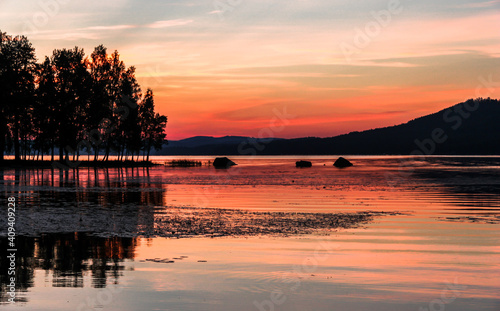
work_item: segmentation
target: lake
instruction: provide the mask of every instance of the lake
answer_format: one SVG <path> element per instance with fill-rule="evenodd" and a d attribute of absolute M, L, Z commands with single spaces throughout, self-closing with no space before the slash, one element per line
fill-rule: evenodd
<path fill-rule="evenodd" d="M 207 165 L 189 168 L 158 166 L 147 168 L 100 169 L 82 168 L 66 171 L 39 169 L 0 171 L 0 193 L 4 216 L 0 217 L 0 308 L 8 310 L 129 310 L 392 310 L 500 310 L 500 157 L 474 157 L 432 156 L 421 158 L 398 156 L 351 156 L 354 167 L 343 169 L 333 168 L 334 156 L 281 157 L 265 156 L 253 157 L 231 156 L 238 166 L 220 170 Z M 15 200 L 15 258 L 12 263 L 8 235 L 8 198 Z M 15 275 L 15 304 L 8 303 L 11 296 L 9 268 L 12 264 Z M 313 161 L 312 168 L 295 168 L 298 159 Z M 152 161 L 164 163 L 180 157 L 156 157 Z M 205 163 L 214 157 L 187 157 Z"/>

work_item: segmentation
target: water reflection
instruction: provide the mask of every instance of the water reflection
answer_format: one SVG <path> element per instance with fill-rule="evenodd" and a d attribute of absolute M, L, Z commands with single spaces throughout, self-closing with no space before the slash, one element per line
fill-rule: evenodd
<path fill-rule="evenodd" d="M 126 202 L 135 203 L 161 205 L 163 201 L 161 179 L 150 177 L 150 168 L 80 168 L 66 171 L 49 169 L 20 169 L 1 171 L 0 179 L 2 193 L 6 195 L 21 192 L 26 192 L 34 194 L 27 203 L 36 204 L 46 198 L 53 198 L 57 201 L 62 198 L 76 202 L 91 202 L 106 205 Z"/>
<path fill-rule="evenodd" d="M 149 168 L 123 168 L 107 169 L 81 168 L 72 170 L 62 171 L 50 169 L 24 169 L 0 170 L 0 202 L 7 202 L 7 197 L 14 196 L 17 202 L 16 225 L 16 291 L 21 293 L 34 285 L 34 274 L 37 269 L 46 271 L 52 287 L 87 287 L 104 288 L 110 279 L 117 283 L 124 267 L 123 260 L 134 258 L 134 252 L 137 242 L 133 236 L 138 232 L 150 231 L 154 226 L 154 206 L 163 206 L 165 190 L 160 180 L 151 178 Z M 6 268 L 10 263 L 7 257 L 7 237 L 0 237 L 0 282 L 1 286 L 0 302 L 7 302 L 7 288 L 10 277 Z M 5 236 L 7 226 L 6 217 L 0 217 L 0 232 Z M 90 275 L 91 284 L 84 284 L 84 274 Z M 26 301 L 26 296 L 16 296 L 18 302 Z"/>
<path fill-rule="evenodd" d="M 459 215 L 440 217 L 439 219 L 445 221 L 459 221 L 477 223 L 475 222 L 483 223 L 496 224 L 500 223 L 500 158 L 494 157 L 475 158 L 465 157 L 446 157 L 442 158 L 430 158 L 424 167 L 416 169 L 412 175 L 415 180 L 419 180 L 428 185 L 433 185 L 435 189 L 439 190 L 438 195 L 433 198 L 434 200 L 438 197 L 447 201 L 450 206 L 445 209 Z"/>
<path fill-rule="evenodd" d="M 158 178 L 151 178 L 149 168 L 97 169 L 82 168 L 74 170 L 60 171 L 48 169 L 14 170 L 5 171 L 0 190 L 0 198 L 3 202 L 9 196 L 15 196 L 20 207 L 17 212 L 16 232 L 20 235 L 37 236 L 43 233 L 70 232 L 90 232 L 104 236 L 132 236 L 137 232 L 144 232 L 151 231 L 154 227 L 154 206 L 163 206 L 166 189 Z M 0 218 L 0 225 L 2 229 L 7 227 L 5 218 Z"/>
<path fill-rule="evenodd" d="M 27 290 L 34 285 L 34 273 L 37 269 L 46 271 L 46 277 L 53 287 L 84 287 L 103 288 L 110 283 L 117 284 L 125 268 L 124 261 L 128 259 L 133 259 L 138 242 L 136 238 L 124 238 L 120 237 L 104 238 L 76 232 L 63 234 L 43 234 L 38 237 L 30 237 L 18 236 L 16 240 L 17 246 L 15 275 L 16 279 L 16 291 L 19 293 Z M 6 268 L 9 264 L 7 249 L 7 238 L 1 236 L 0 241 L 0 282 L 1 286 L 0 301 L 4 303 L 8 301 L 7 291 L 10 277 Z M 85 284 L 84 276 L 87 272 L 91 278 L 91 284 Z M 22 298 L 26 301 L 25 297 L 16 294 L 17 297 Z"/>
<path fill-rule="evenodd" d="M 361 309 L 386 310 L 395 308 L 394 301 L 404 310 L 417 310 L 440 295 L 444 282 L 459 276 L 468 287 L 464 310 L 480 310 L 499 302 L 493 292 L 498 290 L 498 227 L 489 219 L 479 222 L 469 216 L 476 214 L 498 216 L 500 163 L 498 159 L 473 159 L 474 167 L 459 158 L 431 158 L 404 166 L 399 158 L 354 159 L 355 166 L 348 170 L 337 170 L 328 159 L 318 159 L 310 170 L 296 170 L 294 158 L 264 160 L 237 160 L 240 170 L 216 171 L 210 167 L 195 168 L 105 169 L 82 168 L 68 171 L 41 169 L 0 171 L 0 200 L 4 203 L 7 196 L 15 196 L 19 203 L 16 227 L 18 231 L 16 268 L 18 301 L 28 301 L 23 291 L 29 291 L 29 308 L 35 306 L 52 307 L 53 301 L 62 302 L 58 310 L 77 309 L 79 302 L 87 299 L 87 292 L 117 283 L 126 290 L 113 301 L 111 310 L 152 309 L 207 310 L 209 305 L 218 310 L 224 310 L 220 302 L 233 302 L 225 309 L 254 310 L 253 300 L 267 300 L 274 287 L 267 280 L 304 263 L 304 259 L 315 255 L 315 248 L 322 239 L 331 244 L 333 250 L 314 272 L 300 277 L 303 285 L 286 300 L 290 306 L 318 309 L 325 306 L 352 304 L 343 309 Z M 254 212 L 279 213 L 303 212 L 414 211 L 410 214 L 379 218 L 362 229 L 336 233 L 330 236 L 309 236 L 297 238 L 203 239 L 151 239 L 151 245 L 140 244 L 135 237 L 155 231 L 160 223 L 171 229 L 173 237 L 178 237 L 181 229 L 216 227 L 226 219 L 230 209 L 237 209 L 236 222 L 223 222 L 235 225 L 255 221 Z M 7 273 L 6 239 L 0 237 L 0 302 L 6 302 Z M 162 264 L 145 260 L 152 258 L 175 258 L 184 255 L 190 257 L 171 264 Z M 86 289 L 72 292 L 80 298 L 72 301 L 74 308 L 67 308 L 67 287 Z M 386 172 L 405 177 L 392 187 L 388 186 Z M 0 235 L 5 235 L 5 217 L 0 217 Z M 130 269 L 132 258 L 136 269 L 133 274 L 124 273 L 124 269 Z M 355 293 L 363 302 L 352 300 L 347 291 Z M 129 287 L 127 281 L 131 276 L 135 279 Z M 234 230 L 242 230 L 242 226 L 233 226 Z M 200 206 L 207 217 L 200 215 Z M 43 289 L 50 286 L 50 294 Z"/>

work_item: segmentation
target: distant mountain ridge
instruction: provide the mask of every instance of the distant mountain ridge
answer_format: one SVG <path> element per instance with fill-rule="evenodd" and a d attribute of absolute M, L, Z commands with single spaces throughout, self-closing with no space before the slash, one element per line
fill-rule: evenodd
<path fill-rule="evenodd" d="M 271 138 L 259 139 L 241 136 L 226 136 L 222 137 L 202 136 L 196 136 L 185 139 L 169 141 L 168 145 L 161 150 L 151 154 L 160 155 L 206 155 L 229 154 L 238 154 L 236 146 L 250 142 L 255 142 L 259 144 L 267 144 L 273 141 L 284 139 L 279 138 Z"/>
<path fill-rule="evenodd" d="M 420 117 L 403 124 L 341 135 L 327 138 L 308 137 L 293 139 L 260 139 L 236 136 L 229 136 L 218 138 L 200 136 L 172 142 L 157 154 L 174 155 L 329 155 L 337 154 L 366 155 L 374 154 L 381 155 L 437 154 L 442 155 L 500 155 L 500 101 L 493 99 L 479 99 L 469 100 L 432 114 Z"/>
<path fill-rule="evenodd" d="M 169 142 L 170 147 L 198 147 L 215 144 L 238 144 L 241 142 L 249 139 L 249 137 L 237 136 L 212 137 L 212 136 L 197 136 L 191 137 L 186 139 L 174 141 Z M 261 139 L 264 141 L 269 141 L 269 139 Z"/>

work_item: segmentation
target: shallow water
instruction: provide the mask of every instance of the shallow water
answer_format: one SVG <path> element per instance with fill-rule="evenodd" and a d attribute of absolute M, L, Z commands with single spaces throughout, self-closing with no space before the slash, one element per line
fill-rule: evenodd
<path fill-rule="evenodd" d="M 314 163 L 312 168 L 295 169 L 296 157 L 231 157 L 239 165 L 227 170 L 216 170 L 209 166 L 190 168 L 157 167 L 146 169 L 81 169 L 65 172 L 46 170 L 6 170 L 0 173 L 0 197 L 6 208 L 8 196 L 15 196 L 18 202 L 17 216 L 16 301 L 14 306 L 7 303 L 7 239 L 0 237 L 1 267 L 1 308 L 35 310 L 379 310 L 500 310 L 500 157 L 429 157 L 422 159 L 383 156 L 379 157 L 348 157 L 356 165 L 345 170 L 332 167 L 335 157 L 301 157 Z M 213 237 L 200 235 L 189 238 L 171 238 L 157 237 L 159 226 L 174 213 L 177 220 L 187 218 L 201 209 L 240 210 L 256 213 L 325 213 L 398 212 L 393 214 L 375 216 L 371 221 L 349 229 L 321 229 L 307 234 L 247 235 Z M 0 232 L 6 236 L 6 216 L 0 219 Z M 154 161 L 162 163 L 174 157 L 155 157 Z M 203 162 L 212 159 L 205 157 L 189 157 Z M 226 224 L 236 223 L 236 218 L 227 217 Z"/>

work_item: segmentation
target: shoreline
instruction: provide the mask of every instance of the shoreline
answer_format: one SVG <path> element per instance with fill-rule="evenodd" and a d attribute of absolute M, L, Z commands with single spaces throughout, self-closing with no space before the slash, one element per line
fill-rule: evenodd
<path fill-rule="evenodd" d="M 105 161 L 99 160 L 62 161 L 40 160 L 15 160 L 11 158 L 0 161 L 0 170 L 13 169 L 49 169 L 66 170 L 80 168 L 145 168 L 161 166 L 194 168 L 208 166 L 214 158 L 214 156 L 205 156 L 193 155 L 187 156 L 159 155 L 153 155 L 149 161 L 138 160 L 129 160 L 121 161 L 113 159 Z M 320 155 L 308 156 L 286 155 L 258 155 L 254 156 L 236 155 L 219 155 L 216 157 L 223 156 L 229 156 L 237 161 L 241 160 L 254 159 L 256 160 L 269 159 L 310 160 L 308 161 L 328 159 L 332 161 L 340 155 Z M 456 159 L 460 161 L 467 159 L 496 159 L 500 160 L 500 155 L 426 155 L 425 158 L 429 160 L 440 159 Z M 414 156 L 402 155 L 341 155 L 351 160 L 374 159 L 399 159 L 403 161 L 408 158 L 414 158 Z"/>
<path fill-rule="evenodd" d="M 85 160 L 72 162 L 73 161 L 68 161 L 32 160 L 17 160 L 9 159 L 7 160 L 0 161 L 0 169 L 24 169 L 28 168 L 49 169 L 65 169 L 88 168 L 119 168 L 152 167 L 162 165 L 154 163 L 151 161 L 134 161 L 130 160 L 124 161 L 113 160 L 105 161 L 89 161 Z"/>

